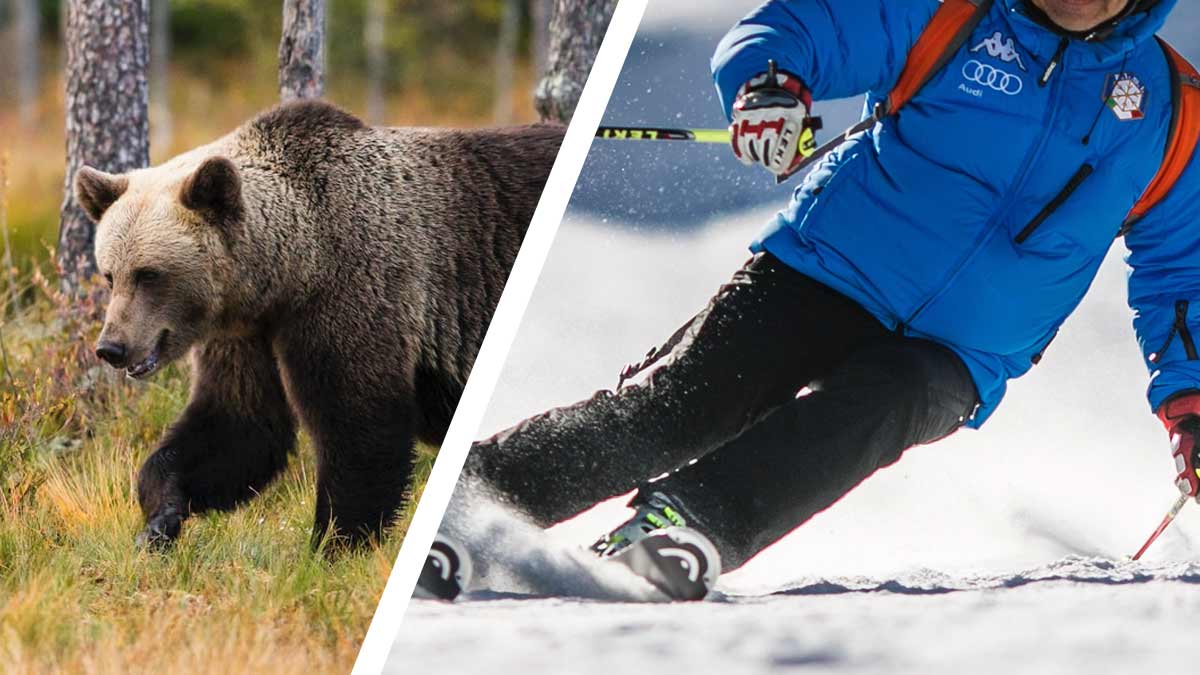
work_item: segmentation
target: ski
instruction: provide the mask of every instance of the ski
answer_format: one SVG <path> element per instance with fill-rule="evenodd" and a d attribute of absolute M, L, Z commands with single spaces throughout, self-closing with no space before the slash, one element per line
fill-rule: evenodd
<path fill-rule="evenodd" d="M 469 555 L 464 547 L 441 534 L 438 534 L 428 554 L 413 595 L 414 598 L 452 601 L 468 587 L 472 574 L 472 564 Z"/>
<path fill-rule="evenodd" d="M 720 557 L 714 545 L 698 531 L 685 527 L 669 527 L 655 532 L 634 542 L 624 549 L 607 559 L 624 565 L 650 583 L 672 600 L 681 601 L 696 601 L 704 599 L 715 585 L 721 569 Z"/>

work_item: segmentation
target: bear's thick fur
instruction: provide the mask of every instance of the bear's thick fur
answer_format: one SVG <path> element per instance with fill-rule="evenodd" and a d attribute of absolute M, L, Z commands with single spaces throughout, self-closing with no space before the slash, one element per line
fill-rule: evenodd
<path fill-rule="evenodd" d="M 75 181 L 77 200 L 97 222 L 97 266 L 113 287 L 97 354 L 134 377 L 148 376 L 161 365 L 190 352 L 194 375 L 189 404 L 140 471 L 137 494 L 147 520 L 141 541 L 164 544 L 177 537 L 184 517 L 208 509 L 230 509 L 256 495 L 284 468 L 295 443 L 298 419 L 313 436 L 318 458 L 314 543 L 333 525 L 351 542 L 380 534 L 406 496 L 415 439 L 438 445 L 442 440 L 563 137 L 562 127 L 541 125 L 481 131 L 370 127 L 326 102 L 298 102 L 271 109 L 221 139 L 154 167 L 117 176 L 83 168 Z"/>

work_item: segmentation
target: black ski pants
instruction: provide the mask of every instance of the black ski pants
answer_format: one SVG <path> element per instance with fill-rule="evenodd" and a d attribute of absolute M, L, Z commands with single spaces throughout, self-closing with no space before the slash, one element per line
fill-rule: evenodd
<path fill-rule="evenodd" d="M 722 555 L 724 570 L 731 570 L 832 504 L 877 469 L 895 462 L 906 448 L 943 438 L 961 426 L 977 404 L 976 388 L 965 366 L 953 352 L 938 344 L 894 334 L 852 300 L 790 268 L 769 253 L 759 253 L 722 286 L 660 366 L 640 382 L 535 416 L 472 447 L 465 474 L 481 480 L 544 527 L 566 519 L 597 503 L 641 485 L 640 493 L 661 492 L 677 501 L 689 521 L 713 540 Z"/>

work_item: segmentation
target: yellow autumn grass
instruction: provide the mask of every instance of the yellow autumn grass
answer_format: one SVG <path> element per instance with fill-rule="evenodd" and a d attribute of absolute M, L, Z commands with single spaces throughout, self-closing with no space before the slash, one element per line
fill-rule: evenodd
<path fill-rule="evenodd" d="M 99 326 L 91 302 L 70 303 L 38 271 L 21 277 L 19 309 L 9 308 L 0 325 L 0 673 L 280 672 L 343 673 L 352 665 L 399 546 L 413 505 L 382 545 L 330 559 L 310 551 L 308 542 L 313 506 L 315 457 L 306 438 L 283 476 L 248 505 L 232 513 L 205 514 L 189 520 L 177 545 L 167 553 L 146 552 L 132 543 L 143 522 L 135 498 L 136 470 L 187 399 L 187 378 L 180 366 L 171 366 L 148 383 L 134 383 L 96 365 L 86 350 Z M 415 467 L 416 485 L 423 485 L 436 450 L 422 447 Z"/>

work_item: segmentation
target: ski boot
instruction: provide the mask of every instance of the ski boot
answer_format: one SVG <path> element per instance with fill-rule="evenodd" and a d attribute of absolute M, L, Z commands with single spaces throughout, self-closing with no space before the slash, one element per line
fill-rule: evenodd
<path fill-rule="evenodd" d="M 597 541 L 589 550 L 602 559 L 622 563 L 673 600 L 702 600 L 715 584 L 721 568 L 719 555 L 714 545 L 698 531 L 687 526 L 689 522 L 680 505 L 662 493 L 653 492 L 646 496 L 639 495 L 629 504 L 637 509 L 635 516 Z"/>

